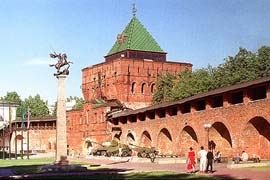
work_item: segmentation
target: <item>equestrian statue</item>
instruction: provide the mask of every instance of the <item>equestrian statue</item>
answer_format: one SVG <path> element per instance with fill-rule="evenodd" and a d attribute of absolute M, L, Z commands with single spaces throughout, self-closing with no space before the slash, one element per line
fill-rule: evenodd
<path fill-rule="evenodd" d="M 65 53 L 61 54 L 62 53 L 57 54 L 56 52 L 52 53 L 50 55 L 51 58 L 58 58 L 58 62 L 55 64 L 49 64 L 50 67 L 54 67 L 53 66 L 57 69 L 57 73 L 54 74 L 54 76 L 63 75 L 69 75 L 69 70 L 70 64 L 73 64 L 73 62 L 69 61 L 67 61 L 67 55 Z"/>

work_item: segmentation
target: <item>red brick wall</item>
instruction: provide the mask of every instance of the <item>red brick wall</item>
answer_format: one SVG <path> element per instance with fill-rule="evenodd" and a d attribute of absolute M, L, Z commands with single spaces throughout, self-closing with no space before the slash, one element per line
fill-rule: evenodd
<path fill-rule="evenodd" d="M 175 74 L 186 69 L 192 70 L 192 65 L 187 63 L 165 62 L 157 62 L 141 60 L 136 59 L 136 60 L 122 58 L 116 60 L 104 63 L 99 64 L 86 68 L 82 70 L 82 89 L 83 95 L 85 100 L 96 98 L 100 98 L 102 95 L 109 99 L 117 99 L 124 103 L 129 107 L 136 109 L 140 107 L 144 107 L 149 105 L 151 101 L 152 96 L 151 87 L 153 87 L 158 74 L 163 73 L 169 72 Z M 136 83 L 135 84 L 134 88 L 132 93 L 132 84 Z M 144 88 L 142 93 L 142 85 Z"/>
<path fill-rule="evenodd" d="M 88 103 L 87 102 L 82 110 L 72 111 L 68 111 L 67 114 L 68 123 L 67 126 L 67 143 L 69 146 L 69 150 L 73 149 L 77 152 L 81 154 L 86 154 L 87 152 L 87 147 L 86 142 L 89 141 L 93 142 L 93 144 L 92 142 L 93 147 L 99 147 L 101 146 L 97 143 L 100 143 L 111 140 L 111 136 L 110 132 L 111 128 L 106 121 L 105 115 L 108 110 L 108 108 L 106 107 L 92 108 L 92 104 Z"/>
<path fill-rule="evenodd" d="M 29 132 L 29 150 L 44 150 L 47 152 L 54 152 L 56 148 L 56 130 L 54 126 L 54 128 L 50 127 L 44 128 L 46 127 L 41 127 L 38 129 L 30 129 Z M 11 147 L 12 151 L 15 151 L 15 135 L 21 135 L 21 131 L 16 131 L 18 132 L 13 131 L 11 139 Z M 24 146 L 24 150 L 27 150 L 27 132 L 25 131 L 24 130 L 23 135 L 24 139 L 23 140 Z M 17 146 L 18 154 L 21 149 L 21 140 L 17 140 Z"/>
<path fill-rule="evenodd" d="M 201 145 L 207 147 L 207 139 L 208 135 L 206 129 L 204 129 L 204 124 L 208 123 L 213 124 L 209 131 L 209 140 L 213 140 L 216 145 L 216 150 L 220 150 L 223 156 L 231 157 L 244 150 L 252 157 L 254 154 L 264 158 L 270 159 L 270 137 L 269 133 L 270 127 L 270 107 L 270 98 L 253 101 L 246 101 L 243 103 L 233 105 L 231 104 L 226 107 L 212 108 L 210 107 L 208 110 L 196 111 L 190 113 L 182 114 L 178 111 L 178 115 L 174 116 L 169 116 L 167 113 L 165 118 L 160 118 L 156 115 L 154 120 L 146 118 L 145 122 L 137 119 L 137 122 L 131 122 L 129 121 L 125 124 L 119 123 L 118 127 L 122 128 L 121 142 L 125 143 L 127 134 L 131 132 L 134 135 L 137 145 L 143 144 L 145 140 L 143 134 L 145 131 L 149 133 L 151 137 L 151 144 L 164 154 L 185 155 L 191 145 L 197 152 Z M 164 128 L 169 132 L 169 136 L 164 133 Z"/>
<path fill-rule="evenodd" d="M 134 60 L 123 58 L 121 58 L 116 60 L 95 65 L 82 70 L 82 90 L 84 98 L 87 101 L 82 110 L 74 111 L 68 111 L 67 113 L 68 123 L 67 132 L 69 148 L 84 154 L 86 153 L 86 147 L 85 142 L 89 140 L 100 143 L 112 140 L 111 131 L 111 126 L 105 120 L 105 113 L 111 110 L 109 107 L 93 108 L 91 103 L 87 102 L 88 100 L 102 98 L 102 96 L 108 99 L 117 99 L 123 103 L 127 107 L 134 109 L 149 106 L 152 98 L 152 91 L 155 87 L 155 81 L 159 73 L 163 73 L 170 72 L 176 74 L 187 69 L 191 70 L 192 64 L 171 62 L 156 62 L 140 60 Z M 92 145 L 98 147 L 97 143 Z"/>

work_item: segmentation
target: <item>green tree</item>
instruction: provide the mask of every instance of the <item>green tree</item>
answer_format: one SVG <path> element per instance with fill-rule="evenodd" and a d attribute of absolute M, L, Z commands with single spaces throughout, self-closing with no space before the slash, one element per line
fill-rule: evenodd
<path fill-rule="evenodd" d="M 1 100 L 5 102 L 19 103 L 18 104 L 20 105 L 22 101 L 20 98 L 20 97 L 17 92 L 13 91 L 11 92 L 7 92 L 7 94 L 3 97 L 1 97 Z M 16 113 L 16 117 L 21 117 L 21 112 L 20 107 L 18 107 Z"/>
<path fill-rule="evenodd" d="M 73 107 L 73 109 L 82 109 L 83 107 L 84 102 L 83 98 L 78 98 L 77 100 L 76 98 L 76 103 Z"/>
<path fill-rule="evenodd" d="M 3 97 L 1 97 L 1 101 L 2 100 L 6 102 L 21 103 L 21 101 L 20 96 L 16 93 L 18 92 L 13 91 L 11 92 L 7 92 L 7 94 Z"/>
<path fill-rule="evenodd" d="M 83 107 L 84 102 L 83 98 L 75 97 L 72 96 L 68 97 L 66 101 L 68 102 L 72 102 L 70 101 L 75 100 L 76 103 L 75 104 L 72 108 L 73 110 L 82 109 Z M 57 102 L 55 102 L 54 109 L 52 115 L 55 116 L 57 115 Z"/>
<path fill-rule="evenodd" d="M 172 90 L 173 88 L 175 79 L 176 79 L 174 75 L 170 73 L 166 73 L 165 75 L 162 74 L 158 76 L 157 80 L 156 81 L 156 89 L 153 94 L 152 104 L 158 103 L 170 101 L 174 99 Z"/>
<path fill-rule="evenodd" d="M 244 48 L 239 48 L 239 50 L 235 56 L 230 56 L 226 58 L 224 63 L 220 65 L 216 68 L 211 67 L 210 65 L 206 68 L 202 68 L 197 70 L 193 72 L 189 71 L 185 71 L 179 74 L 176 80 L 169 78 L 166 76 L 162 76 L 157 79 L 157 90 L 154 94 L 152 99 L 153 103 L 157 103 L 161 102 L 181 99 L 187 97 L 218 88 L 232 85 L 253 80 L 270 75 L 270 48 L 266 46 L 261 46 L 258 50 L 257 54 L 251 52 Z"/>
<path fill-rule="evenodd" d="M 256 62 L 258 72 L 257 70 L 257 72 L 259 77 L 265 77 L 270 75 L 270 48 L 266 46 L 263 46 L 258 49 L 257 61 Z"/>
<path fill-rule="evenodd" d="M 256 55 L 253 53 L 243 48 L 240 48 L 238 53 L 233 57 L 229 56 L 223 64 L 219 65 L 214 73 L 214 83 L 215 81 L 214 87 L 218 88 L 219 87 L 229 86 L 232 85 L 252 80 L 257 78 L 258 76 L 256 72 L 256 66 L 255 68 L 256 60 Z"/>
<path fill-rule="evenodd" d="M 57 100 L 54 104 L 54 108 L 52 114 L 52 116 L 55 116 L 56 118 L 57 114 Z"/>
<path fill-rule="evenodd" d="M 70 101 L 75 100 L 76 103 L 75 104 L 72 108 L 73 109 L 82 109 L 83 107 L 84 102 L 83 98 L 81 98 L 76 96 L 72 97 L 74 96 L 69 96 L 71 97 L 67 98 L 67 102 L 72 102 Z"/>
<path fill-rule="evenodd" d="M 174 100 L 176 100 L 191 96 L 199 93 L 206 92 L 212 89 L 213 89 L 213 73 L 214 69 L 209 65 L 208 68 L 205 68 L 199 69 L 193 72 L 187 70 L 180 73 L 175 84 L 174 88 L 172 89 L 173 93 Z"/>
<path fill-rule="evenodd" d="M 23 105 L 26 113 L 28 106 L 31 110 L 31 116 L 33 117 L 48 116 L 49 114 L 49 110 L 47 106 L 47 102 L 43 101 L 40 96 L 40 95 L 36 94 L 38 95 L 34 96 L 35 97 L 30 96 L 23 101 L 21 106 L 20 109 L 21 109 Z"/>

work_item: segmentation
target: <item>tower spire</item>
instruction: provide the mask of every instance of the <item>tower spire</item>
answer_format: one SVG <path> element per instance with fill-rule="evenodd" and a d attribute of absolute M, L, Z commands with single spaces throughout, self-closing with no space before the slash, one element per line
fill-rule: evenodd
<path fill-rule="evenodd" d="M 133 3 L 132 13 L 134 17 L 135 16 L 136 16 L 137 9 L 136 8 L 135 3 Z"/>

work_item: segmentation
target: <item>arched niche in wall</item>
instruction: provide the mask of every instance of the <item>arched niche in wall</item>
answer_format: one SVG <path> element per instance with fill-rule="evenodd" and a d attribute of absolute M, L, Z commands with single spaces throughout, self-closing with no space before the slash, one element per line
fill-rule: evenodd
<path fill-rule="evenodd" d="M 151 147 L 152 143 L 152 139 L 148 131 L 144 131 L 141 136 L 141 142 L 140 140 L 141 146 L 146 147 Z"/>
<path fill-rule="evenodd" d="M 172 153 L 172 139 L 171 134 L 167 128 L 163 128 L 163 130 L 162 128 L 158 135 L 158 147 L 157 147 L 161 155 L 171 155 Z"/>
<path fill-rule="evenodd" d="M 186 154 L 186 153 L 190 147 L 193 147 L 193 149 L 198 149 L 198 138 L 196 133 L 192 127 L 190 126 L 185 126 L 181 132 L 180 135 L 179 148 L 180 146 L 179 152 L 180 150 L 179 154 L 182 156 L 185 156 Z"/>
<path fill-rule="evenodd" d="M 233 156 L 232 151 L 232 142 L 231 135 L 228 129 L 224 123 L 222 122 L 217 122 L 213 123 L 211 128 L 209 130 L 209 141 L 213 147 L 215 151 L 221 151 L 222 155 L 228 157 L 229 157 Z"/>
<path fill-rule="evenodd" d="M 263 159 L 269 159 L 270 157 L 270 150 L 269 152 L 270 146 L 270 125 L 268 121 L 262 117 L 254 117 L 246 123 L 244 129 L 241 134 L 240 143 L 240 147 L 247 152 L 250 156 L 250 157 L 257 156 L 261 157 Z"/>

